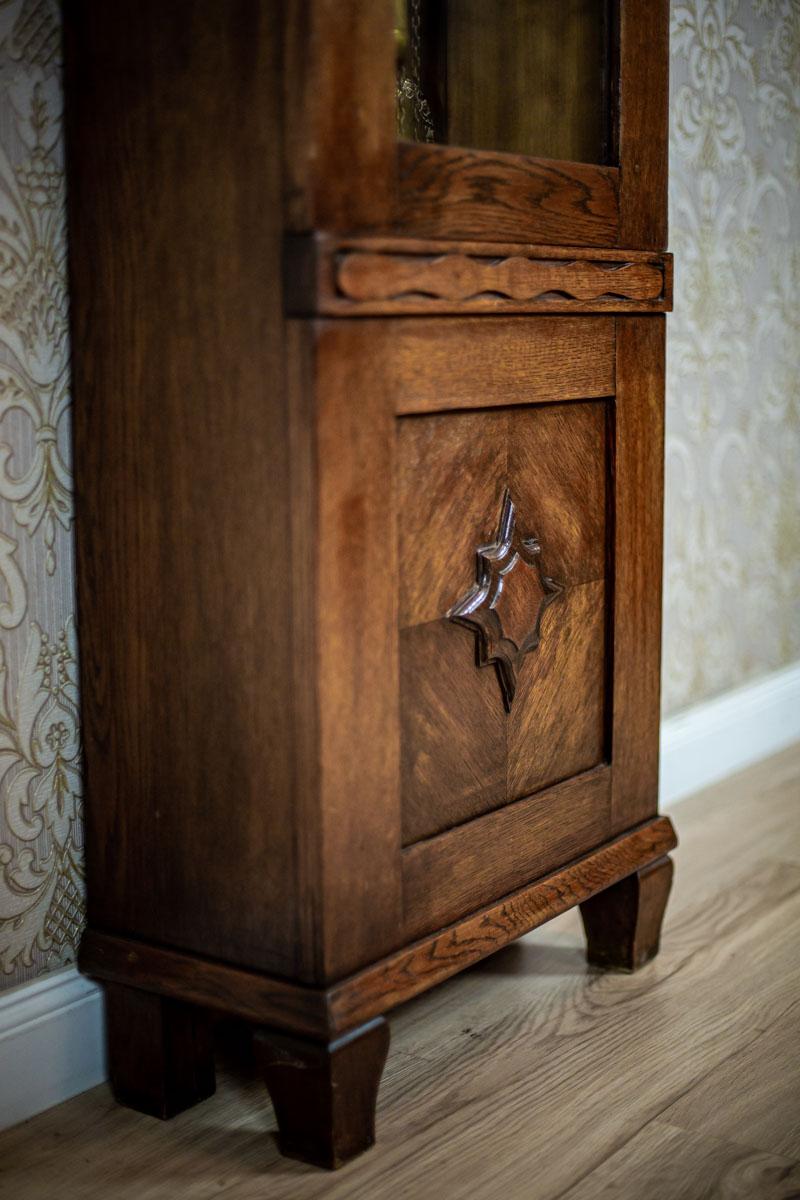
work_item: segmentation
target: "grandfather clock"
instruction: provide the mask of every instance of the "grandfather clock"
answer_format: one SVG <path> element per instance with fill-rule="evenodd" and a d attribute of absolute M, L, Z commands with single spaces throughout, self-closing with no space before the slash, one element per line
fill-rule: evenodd
<path fill-rule="evenodd" d="M 65 25 L 83 724 L 86 748 L 88 921 L 79 963 L 106 986 L 111 1081 L 119 1101 L 164 1118 L 214 1091 L 210 1023 L 215 1012 L 250 1021 L 287 1154 L 334 1167 L 371 1144 L 390 1010 L 574 905 L 581 905 L 591 963 L 631 971 L 654 955 L 671 877 L 672 824 L 657 812 L 665 311 L 671 304 L 671 260 L 666 248 L 668 4 L 663 0 L 118 0 L 66 0 Z"/>

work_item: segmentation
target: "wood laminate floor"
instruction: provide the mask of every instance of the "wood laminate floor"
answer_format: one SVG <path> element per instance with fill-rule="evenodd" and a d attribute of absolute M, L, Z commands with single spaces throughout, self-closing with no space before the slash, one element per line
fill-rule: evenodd
<path fill-rule="evenodd" d="M 232 1060 L 213 1099 L 164 1124 L 115 1106 L 106 1087 L 98 1088 L 0 1135 L 0 1196 L 9 1200 L 224 1200 L 338 1198 L 342 1200 L 485 1200 L 593 1200 L 604 1197 L 644 1200 L 800 1197 L 800 746 L 672 809 L 682 843 L 675 855 L 677 871 L 659 958 L 634 976 L 600 974 L 585 967 L 579 919 L 570 913 L 399 1011 L 391 1019 L 393 1042 L 380 1096 L 377 1147 L 334 1176 L 282 1159 L 276 1151 L 272 1110 L 261 1083 Z"/>

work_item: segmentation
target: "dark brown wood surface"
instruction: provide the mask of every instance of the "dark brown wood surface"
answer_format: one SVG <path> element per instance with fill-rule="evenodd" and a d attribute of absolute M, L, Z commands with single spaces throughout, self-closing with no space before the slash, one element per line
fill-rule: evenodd
<path fill-rule="evenodd" d="M 476 667 L 475 635 L 444 618 L 404 628 L 400 632 L 401 785 L 403 840 L 405 845 L 433 835 L 505 804 L 508 797 L 506 732 L 508 720 L 498 679 L 494 667 Z"/>
<path fill-rule="evenodd" d="M 523 661 L 507 729 L 507 797 L 516 798 L 583 771 L 603 760 L 606 752 L 604 739 L 606 658 L 604 631 L 605 607 L 605 582 L 600 580 L 564 590 L 563 605 L 554 604 L 543 614 L 540 645 Z"/>
<path fill-rule="evenodd" d="M 340 977 L 396 946 L 401 917 L 397 619 L 397 573 L 393 491 L 394 454 L 393 417 L 385 369 L 376 351 L 371 328 L 359 322 L 327 322 L 314 325 L 292 321 L 287 323 L 293 460 L 292 495 L 296 581 L 294 619 L 298 635 L 295 658 L 297 722 L 304 732 L 297 765 L 299 785 L 296 818 L 304 887 L 300 922 L 313 956 L 315 981 Z"/>
<path fill-rule="evenodd" d="M 104 988 L 109 1080 L 115 1097 L 119 1103 L 162 1119 L 170 1118 L 212 1095 L 216 1089 L 211 1020 L 209 1014 L 201 1009 L 177 999 L 118 984 L 107 982 Z"/>
<path fill-rule="evenodd" d="M 119 1092 L 156 1111 L 177 1108 L 207 1087 L 195 1010 L 202 1006 L 327 1044 L 569 907 L 634 876 L 595 907 L 594 945 L 628 945 L 635 961 L 655 948 L 667 868 L 647 869 L 675 845 L 669 821 L 657 819 L 663 420 L 663 316 L 671 294 L 671 259 L 665 255 L 666 0 L 621 0 L 619 58 L 610 81 L 619 106 L 618 167 L 396 142 L 390 0 L 289 0 L 281 15 L 259 0 L 66 2 L 65 31 L 82 699 L 86 758 L 89 925 L 80 965 L 116 987 L 111 1023 Z M 141 1058 L 121 1044 L 129 1014 L 134 1051 L 151 1016 L 162 1037 Z M 329 1055 L 315 1103 L 336 1087 Z M 603 929 L 622 912 L 630 927 L 614 940 Z"/>
<path fill-rule="evenodd" d="M 602 581 L 569 589 L 562 603 L 547 610 L 542 621 L 540 646 L 524 659 L 511 713 L 505 712 L 501 688 L 492 666 L 476 668 L 474 636 L 444 620 L 401 630 L 401 776 L 404 843 L 413 844 L 591 767 L 604 758 L 604 586 Z M 502 875 L 509 858 L 505 845 L 486 851 L 485 869 L 497 867 Z M 554 817 L 553 837 L 560 836 Z M 501 882 L 493 895 L 506 890 Z"/>
<path fill-rule="evenodd" d="M 612 812 L 613 831 L 618 832 L 652 816 L 657 810 L 660 713 L 661 608 L 663 515 L 664 376 L 665 320 L 661 315 L 620 320 L 617 332 L 617 391 L 616 395 L 614 593 L 611 757 L 614 769 Z"/>
<path fill-rule="evenodd" d="M 280 53 L 270 6 L 239 0 L 220 5 L 211 0 L 122 0 L 108 5 L 69 0 L 65 22 L 78 596 L 80 619 L 89 918 L 94 925 L 279 973 L 304 972 L 304 947 L 297 936 L 291 719 L 289 492 L 281 321 L 280 122 L 274 99 Z"/>
<path fill-rule="evenodd" d="M 669 0 L 649 0 L 645 3 L 622 0 L 620 7 L 620 55 L 618 85 L 619 223 L 619 245 L 657 250 L 667 248 L 667 198 L 669 71 Z"/>
<path fill-rule="evenodd" d="M 477 546 L 490 540 L 495 532 L 504 488 L 510 486 L 522 526 L 540 540 L 543 569 L 567 587 L 601 580 L 605 573 L 605 432 L 606 406 L 604 402 L 527 405 L 528 376 L 520 369 L 518 387 L 507 395 L 509 406 L 486 411 L 465 411 L 402 418 L 396 425 L 397 446 L 400 624 L 402 628 L 442 618 L 458 597 L 475 581 L 475 554 Z M 463 383 L 479 394 L 489 379 L 491 367 Z M 454 374 L 460 375 L 457 340 L 452 340 Z M 466 350 L 467 329 L 462 342 Z"/>
<path fill-rule="evenodd" d="M 401 742 L 403 841 L 409 844 L 593 766 L 604 756 L 604 605 L 606 476 L 604 403 L 544 405 L 404 418 L 399 422 L 397 455 L 400 580 Z M 493 539 L 505 487 L 510 488 L 522 528 L 540 542 L 542 570 L 557 581 L 564 594 L 543 613 L 540 645 L 523 659 L 519 672 L 518 695 L 507 716 L 497 681 L 476 678 L 495 671 L 475 667 L 475 635 L 467 629 L 454 634 L 446 613 L 475 582 L 475 550 Z M 526 593 L 524 577 L 508 575 L 497 609 L 507 625 L 515 616 L 505 606 L 520 601 L 520 629 L 524 632 L 538 599 Z M 525 396 L 526 377 L 521 375 L 518 397 Z M 484 375 L 477 375 L 472 384 L 480 391 Z M 508 889 L 500 882 L 494 896 Z"/>
<path fill-rule="evenodd" d="M 454 254 L 425 259 L 413 256 L 354 253 L 341 257 L 336 268 L 336 286 L 345 298 L 358 302 L 391 301 L 413 293 L 455 306 L 472 303 L 475 308 L 483 296 L 496 307 L 490 308 L 484 299 L 486 311 L 497 311 L 505 298 L 521 307 L 539 299 L 544 307 L 551 295 L 559 301 L 570 298 L 582 303 L 620 298 L 632 301 L 652 301 L 660 298 L 663 290 L 663 272 L 655 265 L 625 262 L 611 268 L 588 261 L 565 263 L 538 262 L 517 256 L 504 260 L 468 258 Z"/>
<path fill-rule="evenodd" d="M 611 770 L 606 766 L 600 766 L 453 828 L 449 831 L 407 847 L 403 852 L 404 940 L 420 937 L 511 891 L 600 844 L 606 838 L 610 822 Z"/>
<path fill-rule="evenodd" d="M 389 1027 L 385 1019 L 379 1017 L 326 1045 L 267 1029 L 258 1030 L 255 1036 L 256 1054 L 270 1094 L 278 1123 L 280 1150 L 285 1155 L 330 1169 L 338 1168 L 371 1146 L 375 1140 L 375 1112 L 380 1079 L 389 1048 Z"/>
<path fill-rule="evenodd" d="M 142 991 L 185 1000 L 192 1005 L 232 1015 L 255 1024 L 264 1024 L 290 1029 L 298 1033 L 327 1038 L 335 1032 L 329 1025 L 324 992 L 298 983 L 172 949 L 165 948 L 127 937 L 119 937 L 90 929 L 83 935 L 79 955 L 79 968 L 86 974 L 104 981 L 128 986 Z"/>
<path fill-rule="evenodd" d="M 649 864 L 580 905 L 587 938 L 587 957 L 590 964 L 606 969 L 633 971 L 644 965 L 658 953 L 661 927 L 673 876 L 673 861 L 667 856 Z"/>
<path fill-rule="evenodd" d="M 607 158 L 620 166 L 606 166 L 483 149 L 395 142 L 393 8 L 390 0 L 349 0 L 334 5 L 323 0 L 292 0 L 287 9 L 284 53 L 285 159 L 285 218 L 287 230 L 306 232 L 316 228 L 349 234 L 363 231 L 490 241 L 542 242 L 576 246 L 628 246 L 634 249 L 660 249 L 666 245 L 666 139 L 668 36 L 668 0 L 619 0 L 620 17 L 610 19 L 609 113 L 599 101 L 593 110 L 603 127 L 609 125 Z M 568 73 L 565 58 L 544 93 L 548 103 Z"/>
<path fill-rule="evenodd" d="M 618 168 L 531 158 L 527 156 L 440 146 L 400 143 L 398 150 L 398 196 L 393 231 L 414 236 L 456 238 L 492 241 L 505 240 L 551 242 L 572 245 L 617 245 L 619 238 Z"/>
<path fill-rule="evenodd" d="M 425 321 L 391 320 L 372 322 L 372 353 L 381 359 L 396 414 L 423 413 L 608 396 L 615 390 L 614 317 L 546 317 L 534 322 L 512 317 L 483 318 L 465 317 L 459 320 L 435 317 Z"/>
<path fill-rule="evenodd" d="M 284 136 L 284 220 L 286 229 L 302 232 L 313 229 L 386 229 L 391 223 L 395 198 L 394 50 L 391 0 L 286 0 L 282 21 L 276 18 L 275 6 L 262 5 L 273 26 L 284 29 L 283 105 L 285 113 Z M 279 139 L 270 154 L 273 161 L 281 143 Z M 273 95 L 273 107 L 281 100 Z"/>

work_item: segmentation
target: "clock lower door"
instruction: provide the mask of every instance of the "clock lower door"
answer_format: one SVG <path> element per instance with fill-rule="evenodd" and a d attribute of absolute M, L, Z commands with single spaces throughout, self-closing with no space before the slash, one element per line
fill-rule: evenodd
<path fill-rule="evenodd" d="M 316 326 L 323 455 L 337 458 L 337 481 L 322 531 L 336 576 L 319 594 L 342 605 L 330 636 L 350 638 L 347 654 L 362 691 L 351 707 L 363 726 L 359 746 L 383 745 L 375 771 L 384 770 L 379 793 L 362 794 L 362 820 L 375 821 L 394 844 L 402 897 L 402 944 L 454 920 L 575 859 L 656 811 L 662 428 L 663 317 L 570 316 L 331 320 Z M 358 610 L 366 632 L 356 636 L 351 615 Z"/>

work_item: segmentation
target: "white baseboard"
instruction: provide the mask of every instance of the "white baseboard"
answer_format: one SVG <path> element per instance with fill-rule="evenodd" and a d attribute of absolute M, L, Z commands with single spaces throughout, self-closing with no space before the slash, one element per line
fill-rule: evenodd
<path fill-rule="evenodd" d="M 800 662 L 668 718 L 661 724 L 660 804 L 667 806 L 748 766 L 784 748 L 800 738 Z"/>
<path fill-rule="evenodd" d="M 106 1076 L 101 990 L 70 967 L 0 995 L 0 1128 L 8 1127 L 103 1081 Z M 663 721 L 661 740 L 661 804 L 669 805 L 781 749 L 800 738 L 800 663 Z"/>
<path fill-rule="evenodd" d="M 7 1128 L 102 1082 L 106 1076 L 101 990 L 73 968 L 66 968 L 0 994 L 0 1129 Z"/>

